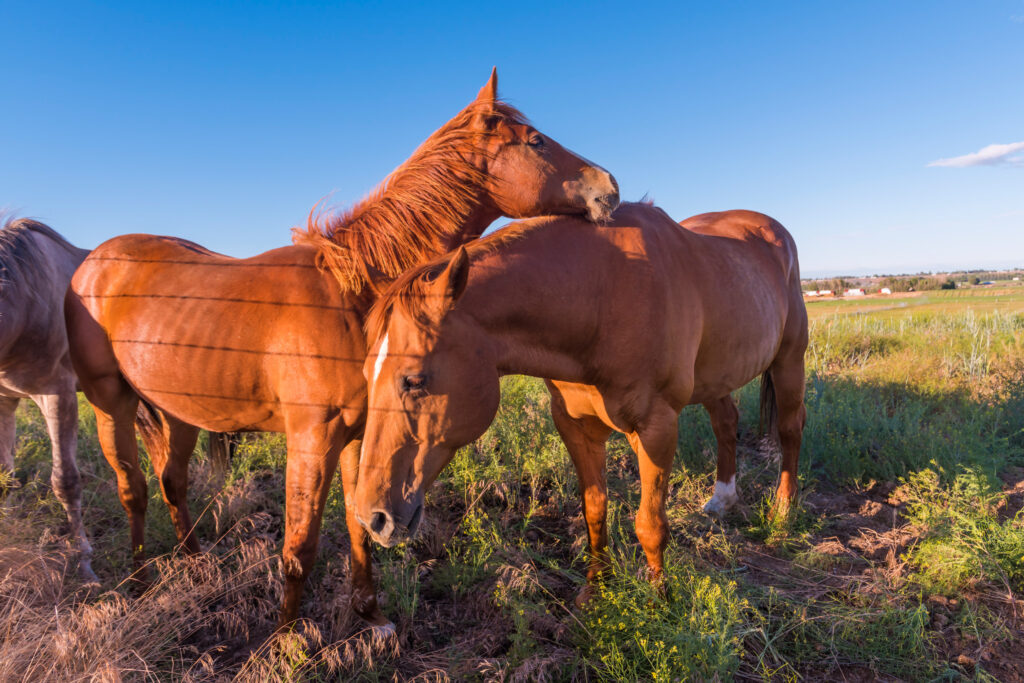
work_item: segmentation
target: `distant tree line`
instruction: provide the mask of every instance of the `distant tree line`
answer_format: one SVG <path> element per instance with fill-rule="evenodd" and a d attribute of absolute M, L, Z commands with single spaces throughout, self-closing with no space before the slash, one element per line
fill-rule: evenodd
<path fill-rule="evenodd" d="M 812 290 L 816 291 L 827 290 L 840 294 L 851 288 L 862 288 L 873 291 L 887 287 L 893 292 L 900 292 L 934 290 L 944 288 L 955 288 L 955 284 L 948 286 L 950 280 L 928 275 L 916 275 L 912 276 L 886 276 L 867 285 L 841 277 L 804 282 L 802 286 L 804 291 Z"/>
<path fill-rule="evenodd" d="M 856 286 L 853 282 L 844 278 L 830 278 L 832 279 L 817 280 L 803 283 L 802 287 L 804 291 L 811 291 L 830 290 L 834 292 L 841 293 L 847 289 Z"/>
<path fill-rule="evenodd" d="M 915 275 L 917 276 L 893 277 L 885 277 L 880 282 L 879 287 L 887 287 L 894 292 L 922 291 L 944 289 L 955 289 L 955 282 L 951 279 L 927 275 Z"/>
<path fill-rule="evenodd" d="M 1016 276 L 1024 280 L 1024 270 L 995 271 L 987 270 L 972 270 L 940 275 L 921 273 L 914 275 L 877 275 L 870 278 L 854 279 L 843 277 L 804 281 L 802 287 L 804 291 L 830 290 L 840 295 L 849 288 L 863 288 L 868 291 L 876 291 L 882 288 L 888 288 L 893 292 L 923 291 L 945 289 L 956 289 L 958 283 L 978 285 L 982 282 L 1011 279 Z"/>
<path fill-rule="evenodd" d="M 1024 279 L 1024 271 L 1020 270 L 1006 271 L 976 270 L 954 273 L 953 275 L 958 281 L 969 282 L 973 284 L 979 284 L 980 282 L 1012 279 L 1014 277 L 1019 277 Z"/>

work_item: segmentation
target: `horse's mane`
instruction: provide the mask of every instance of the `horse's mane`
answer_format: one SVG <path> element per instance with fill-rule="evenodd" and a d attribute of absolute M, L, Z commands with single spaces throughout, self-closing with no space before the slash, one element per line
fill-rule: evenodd
<path fill-rule="evenodd" d="M 443 272 L 453 257 L 453 252 L 406 270 L 376 299 L 367 316 L 364 328 L 370 346 L 384 334 L 393 311 L 398 308 L 409 314 L 421 329 L 427 329 L 432 322 L 428 291 L 433 280 Z M 521 240 L 538 229 L 556 221 L 577 221 L 584 222 L 582 218 L 571 216 L 543 216 L 511 223 L 483 238 L 464 245 L 471 262 Z"/>
<path fill-rule="evenodd" d="M 25 218 L 16 218 L 0 215 L 0 286 L 1 294 L 13 284 L 25 282 L 27 277 L 43 274 L 43 270 L 38 264 L 40 249 L 32 238 L 33 233 L 40 234 L 50 239 L 80 262 L 88 252 L 74 246 L 53 229 L 41 222 Z"/>
<path fill-rule="evenodd" d="M 313 207 L 305 229 L 293 229 L 293 243 L 314 245 L 318 250 L 317 264 L 332 273 L 345 291 L 359 292 L 373 276 L 383 275 L 390 280 L 425 259 L 448 251 L 452 237 L 462 232 L 466 221 L 477 207 L 479 187 L 487 180 L 486 174 L 475 165 L 472 158 L 485 152 L 481 143 L 487 133 L 470 125 L 476 116 L 502 117 L 512 123 L 526 123 L 525 117 L 513 107 L 498 100 L 476 100 L 427 139 L 413 154 L 362 201 L 344 212 L 326 215 Z"/>

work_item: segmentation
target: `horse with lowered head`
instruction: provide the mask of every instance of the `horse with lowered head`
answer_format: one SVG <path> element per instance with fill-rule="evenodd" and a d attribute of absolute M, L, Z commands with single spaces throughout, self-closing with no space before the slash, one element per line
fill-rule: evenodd
<path fill-rule="evenodd" d="M 495 218 L 571 213 L 597 221 L 607 219 L 618 203 L 618 189 L 611 174 L 570 152 L 532 126 L 522 114 L 498 99 L 494 72 L 475 100 L 435 133 L 370 196 L 348 212 L 322 220 L 312 216 L 307 230 L 298 232 L 294 244 L 246 259 L 227 258 L 179 238 L 126 235 L 101 244 L 76 272 L 65 305 L 73 364 L 96 415 L 101 447 L 117 475 L 120 499 L 130 518 L 132 547 L 137 565 L 142 568 L 146 482 L 139 467 L 133 422 L 137 418 L 180 541 L 189 552 L 198 549 L 186 503 L 187 465 L 200 427 L 213 431 L 278 431 L 287 436 L 285 536 L 282 554 L 286 582 L 281 611 L 282 625 L 296 619 L 303 585 L 315 559 L 325 499 L 340 458 L 346 500 L 354 495 L 367 392 L 361 366 L 367 350 L 362 325 L 379 283 L 479 236 Z M 351 539 L 352 606 L 373 625 L 390 627 L 377 606 L 367 537 L 349 509 L 345 515 Z"/>
<path fill-rule="evenodd" d="M 808 336 L 795 244 L 785 228 L 768 216 L 744 210 L 707 214 L 676 224 L 663 211 L 647 204 L 623 204 L 607 225 L 592 225 L 570 218 L 549 217 L 513 224 L 442 259 L 408 271 L 378 299 L 368 321 L 368 338 L 374 340 L 363 369 L 370 383 L 369 410 L 354 502 L 355 515 L 376 541 L 387 547 L 414 535 L 423 517 L 424 493 L 458 449 L 484 433 L 499 405 L 499 376 L 523 373 L 548 379 L 554 419 L 577 472 L 592 553 L 587 583 L 577 602 L 586 602 L 607 562 L 605 441 L 613 430 L 625 433 L 638 458 L 642 494 L 635 527 L 653 578 L 661 576 L 668 529 L 665 507 L 670 471 L 677 444 L 678 415 L 684 406 L 700 402 L 710 409 L 721 448 L 716 498 L 734 483 L 727 442 L 732 392 L 761 374 L 763 410 L 781 441 L 782 461 L 774 513 L 786 513 L 796 493 L 797 464 L 804 421 L 804 357 Z M 736 421 L 731 422 L 734 458 Z"/>
<path fill-rule="evenodd" d="M 9 219 L 0 230 L 0 397 L 0 468 L 6 476 L 13 476 L 16 439 L 15 411 L 21 398 L 31 398 L 39 407 L 45 420 L 52 447 L 53 459 L 51 482 L 55 494 L 65 509 L 70 525 L 70 534 L 77 544 L 81 576 L 89 582 L 98 581 L 91 567 L 92 549 L 83 525 L 81 504 L 82 488 L 76 457 L 78 414 L 75 377 L 69 356 L 67 337 L 62 309 L 64 297 L 73 273 L 89 252 L 74 246 L 45 224 L 29 219 Z"/>

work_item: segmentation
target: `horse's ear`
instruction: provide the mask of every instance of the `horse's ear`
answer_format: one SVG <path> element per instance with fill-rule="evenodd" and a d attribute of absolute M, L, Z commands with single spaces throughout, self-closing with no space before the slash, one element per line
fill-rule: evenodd
<path fill-rule="evenodd" d="M 451 259 L 444 271 L 437 279 L 437 285 L 442 293 L 445 307 L 450 308 L 465 290 L 468 280 L 470 264 L 467 252 L 464 246 L 460 246 Z"/>
<path fill-rule="evenodd" d="M 491 102 L 492 106 L 497 99 L 497 75 L 496 66 L 492 68 L 492 72 L 488 81 L 479 92 L 477 97 L 477 101 L 483 103 Z"/>

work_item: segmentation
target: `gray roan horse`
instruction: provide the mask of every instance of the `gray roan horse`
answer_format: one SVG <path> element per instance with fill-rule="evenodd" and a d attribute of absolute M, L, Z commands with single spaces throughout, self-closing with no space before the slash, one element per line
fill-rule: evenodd
<path fill-rule="evenodd" d="M 5 220 L 0 233 L 0 469 L 14 474 L 15 412 L 21 398 L 31 398 L 40 408 L 46 422 L 53 449 L 52 487 L 68 516 L 71 537 L 77 540 L 82 578 L 91 582 L 98 581 L 91 567 L 92 549 L 82 524 L 80 474 L 76 463 L 77 417 L 76 379 L 70 361 L 63 309 L 64 297 L 73 273 L 89 252 L 75 247 L 46 225 L 29 219 Z"/>

